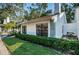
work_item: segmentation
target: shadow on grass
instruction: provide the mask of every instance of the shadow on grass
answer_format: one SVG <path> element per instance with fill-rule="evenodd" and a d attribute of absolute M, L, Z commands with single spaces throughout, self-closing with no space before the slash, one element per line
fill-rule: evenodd
<path fill-rule="evenodd" d="M 43 46 L 31 43 L 26 41 L 20 40 L 16 38 L 5 38 L 7 39 L 2 40 L 6 43 L 7 47 L 11 53 L 11 54 L 16 55 L 52 55 L 63 54 L 53 49 L 48 48 Z"/>
<path fill-rule="evenodd" d="M 12 52 L 13 55 L 54 55 L 59 54 L 60 56 L 61 53 L 53 49 L 48 48 L 43 46 L 34 44 L 27 42 L 24 43 Z"/>

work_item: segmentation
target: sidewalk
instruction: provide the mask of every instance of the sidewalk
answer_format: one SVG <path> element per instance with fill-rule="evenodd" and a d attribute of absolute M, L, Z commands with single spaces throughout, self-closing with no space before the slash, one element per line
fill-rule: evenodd
<path fill-rule="evenodd" d="M 9 51 L 8 50 L 5 46 L 2 40 L 0 38 L 0 55 L 10 55 Z"/>

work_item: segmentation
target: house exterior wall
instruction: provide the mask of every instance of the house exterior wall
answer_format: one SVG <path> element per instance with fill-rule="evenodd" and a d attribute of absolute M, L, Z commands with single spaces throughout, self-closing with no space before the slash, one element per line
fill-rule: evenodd
<path fill-rule="evenodd" d="M 48 23 L 48 37 L 52 37 L 61 38 L 62 36 L 67 34 L 67 32 L 74 32 L 77 36 L 79 39 L 79 7 L 78 7 L 75 12 L 75 22 L 73 23 L 68 24 L 66 20 L 66 16 L 65 12 L 63 12 L 58 15 L 52 16 L 55 18 L 52 18 L 52 21 L 42 21 L 31 23 L 24 24 L 27 25 L 27 34 L 36 35 L 36 24 L 43 23 Z M 53 19 L 54 19 L 54 20 L 53 21 Z"/>
<path fill-rule="evenodd" d="M 52 21 L 50 21 L 50 37 L 55 37 L 55 23 Z"/>
<path fill-rule="evenodd" d="M 60 16 L 56 15 L 55 20 L 57 20 L 55 23 L 55 37 L 57 38 L 61 38 L 62 36 L 62 25 L 60 21 L 59 22 L 59 17 Z"/>
<path fill-rule="evenodd" d="M 78 7 L 75 12 L 75 18 L 77 31 L 77 36 L 79 39 L 79 7 Z"/>
<path fill-rule="evenodd" d="M 67 23 L 66 22 L 66 20 L 65 13 L 61 13 L 61 14 L 53 16 L 51 19 L 52 20 L 48 20 L 44 21 L 46 20 L 37 22 L 27 23 L 25 24 L 27 28 L 26 32 L 27 30 L 27 34 L 34 35 L 36 35 L 36 24 L 47 23 L 48 23 L 48 37 L 52 37 L 61 38 L 63 34 L 62 29 L 63 31 L 63 24 Z"/>
<path fill-rule="evenodd" d="M 66 35 L 67 35 L 67 32 L 73 32 L 76 36 L 77 34 L 77 32 L 76 23 L 71 23 L 67 24 L 64 24 L 63 30 L 64 28 L 63 34 Z"/>
<path fill-rule="evenodd" d="M 34 23 L 30 23 L 32 24 L 27 24 L 27 34 L 34 35 L 36 35 L 36 24 Z"/>
<path fill-rule="evenodd" d="M 69 32 L 74 32 L 75 34 L 75 36 L 76 34 L 79 40 L 79 6 L 77 9 L 76 7 L 75 14 L 75 18 L 73 23 L 67 24 L 69 23 L 64 24 L 64 29 L 63 27 L 64 31 L 64 35 L 66 35 L 68 31 Z"/>
<path fill-rule="evenodd" d="M 55 21 L 54 19 L 55 27 L 55 37 L 57 38 L 61 38 L 63 35 L 63 25 L 67 23 L 66 18 L 66 16 L 64 12 L 63 12 L 60 14 L 55 16 Z"/>
<path fill-rule="evenodd" d="M 36 24 L 41 24 L 41 23 L 48 23 L 48 37 L 50 37 L 50 21 L 49 20 L 48 21 L 34 22 L 34 23 L 27 23 L 27 24 L 23 24 L 26 25 L 27 29 L 26 31 L 27 31 L 27 34 L 30 34 L 30 35 L 36 35 Z M 21 32 L 22 32 L 22 27 L 21 27 Z M 23 26 L 23 25 L 22 25 Z"/>

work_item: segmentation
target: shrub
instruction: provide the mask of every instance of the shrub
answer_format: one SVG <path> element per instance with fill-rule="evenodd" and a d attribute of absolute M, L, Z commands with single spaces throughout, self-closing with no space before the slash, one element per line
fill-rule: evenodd
<path fill-rule="evenodd" d="M 75 50 L 75 54 L 79 55 L 79 47 L 76 47 Z"/>
<path fill-rule="evenodd" d="M 58 50 L 60 50 L 64 52 L 69 52 L 67 51 L 74 50 L 75 52 L 73 53 L 78 54 L 79 54 L 78 51 L 79 53 L 79 41 L 78 40 L 76 41 L 70 41 L 56 38 L 46 37 L 36 36 L 32 35 L 28 35 L 15 33 L 15 36 L 23 40 L 32 42 L 33 43 L 40 44 L 45 46 L 54 48 Z"/>

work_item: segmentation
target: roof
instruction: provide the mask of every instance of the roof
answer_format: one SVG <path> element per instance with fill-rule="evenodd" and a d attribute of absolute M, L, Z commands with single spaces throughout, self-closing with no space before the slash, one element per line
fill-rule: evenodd
<path fill-rule="evenodd" d="M 55 13 L 55 14 L 47 16 L 41 17 L 34 19 L 32 19 L 25 22 L 29 23 L 32 22 L 36 22 L 43 21 L 50 20 L 55 17 L 52 17 L 59 14 L 60 13 Z"/>
<path fill-rule="evenodd" d="M 17 26 L 21 24 L 31 23 L 43 21 L 51 20 L 51 17 L 53 16 L 43 16 L 45 17 L 41 17 L 34 19 L 28 20 L 22 21 L 24 22 L 17 23 Z"/>
<path fill-rule="evenodd" d="M 52 15 L 41 17 L 35 19 L 27 20 L 26 20 L 17 24 L 18 25 L 27 23 L 31 23 L 43 21 L 49 21 L 47 20 L 51 21 L 49 20 L 55 20 L 53 19 L 54 17 L 53 16 L 60 14 L 58 13 Z"/>
<path fill-rule="evenodd" d="M 53 16 L 46 16 L 42 17 L 39 18 L 33 19 L 32 19 L 25 22 L 29 23 L 32 22 L 30 23 L 35 22 L 44 21 L 51 20 L 51 17 Z"/>

